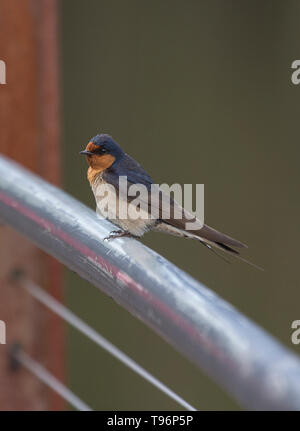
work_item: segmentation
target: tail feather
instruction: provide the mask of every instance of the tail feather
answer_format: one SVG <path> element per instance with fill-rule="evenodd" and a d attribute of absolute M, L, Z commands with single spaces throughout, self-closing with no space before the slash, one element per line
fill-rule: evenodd
<path fill-rule="evenodd" d="M 259 270 L 263 271 L 265 270 L 261 267 L 248 260 L 241 256 L 239 252 L 236 250 L 230 247 L 225 244 L 217 242 L 215 242 L 214 246 L 235 257 L 244 262 L 254 267 Z"/>
<path fill-rule="evenodd" d="M 212 228 L 206 225 L 204 225 L 200 230 L 191 232 L 191 233 L 214 243 L 226 245 L 241 248 L 248 248 L 248 246 L 240 241 L 237 240 Z"/>
<path fill-rule="evenodd" d="M 250 265 L 258 269 L 263 271 L 264 269 L 248 260 L 244 258 L 240 255 L 239 251 L 235 250 L 232 246 L 242 248 L 248 248 L 248 246 L 239 241 L 232 238 L 206 225 L 204 225 L 202 229 L 193 232 L 193 237 L 201 241 L 201 242 L 220 249 L 229 254 Z"/>
<path fill-rule="evenodd" d="M 161 222 L 154 227 L 153 230 L 173 235 L 197 240 L 221 258 L 227 262 L 229 262 L 222 256 L 216 252 L 215 248 L 219 249 L 228 254 L 260 270 L 264 269 L 255 264 L 247 260 L 240 255 L 239 251 L 235 250 L 232 246 L 238 247 L 242 247 L 247 248 L 247 246 L 239 241 L 234 239 L 211 228 L 205 225 L 202 229 L 193 231 L 189 231 L 175 227 L 165 222 Z"/>

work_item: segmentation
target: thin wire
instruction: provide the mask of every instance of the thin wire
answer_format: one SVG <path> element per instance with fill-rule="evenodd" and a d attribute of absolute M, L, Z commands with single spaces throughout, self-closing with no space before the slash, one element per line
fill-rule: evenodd
<path fill-rule="evenodd" d="M 74 407 L 78 410 L 83 411 L 92 411 L 92 409 L 75 395 L 75 394 L 66 387 L 51 374 L 41 365 L 30 357 L 24 351 L 20 350 L 21 351 L 16 352 L 14 356 L 15 360 L 21 364 L 33 374 L 54 391 L 67 401 Z"/>
<path fill-rule="evenodd" d="M 196 409 L 147 371 L 101 335 L 79 318 L 72 312 L 53 298 L 31 280 L 23 280 L 21 284 L 31 295 L 78 330 L 128 367 L 143 378 L 149 382 L 186 409 L 190 411 L 196 411 Z"/>

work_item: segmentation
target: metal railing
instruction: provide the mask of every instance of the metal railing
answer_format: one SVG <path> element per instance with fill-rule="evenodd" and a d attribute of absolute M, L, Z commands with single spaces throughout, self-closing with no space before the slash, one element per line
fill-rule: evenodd
<path fill-rule="evenodd" d="M 26 290 L 29 294 L 46 307 L 61 318 L 70 325 L 96 344 L 101 347 L 127 367 L 151 384 L 186 410 L 194 411 L 197 410 L 182 398 L 138 364 L 122 351 L 87 324 L 80 318 L 50 295 L 43 289 L 31 280 L 27 279 L 25 274 L 21 271 L 16 271 L 12 278 L 12 282 Z M 15 349 L 12 349 L 12 361 L 20 362 L 19 348 Z M 63 395 L 68 391 L 60 392 L 61 396 L 70 402 L 70 400 Z M 77 404 L 73 403 L 70 403 L 77 408 Z"/>
<path fill-rule="evenodd" d="M 90 407 L 79 398 L 69 389 L 59 381 L 50 373 L 39 363 L 26 354 L 19 345 L 13 345 L 11 349 L 10 355 L 10 359 L 15 369 L 21 365 L 25 368 L 31 373 L 39 380 L 49 387 L 55 392 L 59 395 L 72 406 L 76 409 L 80 411 L 93 411 Z"/>
<path fill-rule="evenodd" d="M 192 278 L 162 257 L 136 240 L 123 238 L 108 242 L 103 240 L 115 227 L 106 220 L 100 220 L 94 212 L 64 192 L 44 181 L 8 159 L 0 157 L 0 218 L 71 269 L 107 294 L 150 327 L 184 355 L 200 367 L 241 404 L 250 409 L 300 409 L 300 362 L 297 356 L 290 352 L 272 337 L 203 285 Z"/>

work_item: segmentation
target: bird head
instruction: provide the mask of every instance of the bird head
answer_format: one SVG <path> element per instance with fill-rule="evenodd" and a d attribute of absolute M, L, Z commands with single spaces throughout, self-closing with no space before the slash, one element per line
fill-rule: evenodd
<path fill-rule="evenodd" d="M 122 157 L 124 153 L 120 146 L 112 139 L 112 137 L 106 134 L 100 134 L 91 139 L 84 150 L 79 153 L 85 155 L 88 163 L 91 168 L 100 171 L 104 170 L 110 167 L 111 165 Z"/>

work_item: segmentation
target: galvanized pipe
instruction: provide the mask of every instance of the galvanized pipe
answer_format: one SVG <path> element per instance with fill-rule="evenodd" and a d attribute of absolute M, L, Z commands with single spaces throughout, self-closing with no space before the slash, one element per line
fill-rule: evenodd
<path fill-rule="evenodd" d="M 206 287 L 138 241 L 128 238 L 120 238 L 108 242 L 103 240 L 115 227 L 108 221 L 99 219 L 93 211 L 62 191 L 4 157 L 0 157 L 0 219 L 18 231 L 61 262 L 107 294 L 146 324 L 207 373 L 242 405 L 250 409 L 300 410 L 300 362 L 297 356 L 290 352 L 277 341 Z"/>

